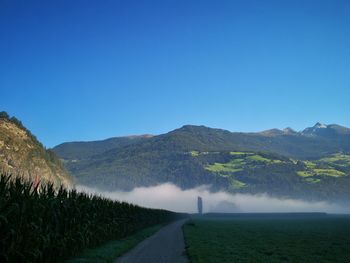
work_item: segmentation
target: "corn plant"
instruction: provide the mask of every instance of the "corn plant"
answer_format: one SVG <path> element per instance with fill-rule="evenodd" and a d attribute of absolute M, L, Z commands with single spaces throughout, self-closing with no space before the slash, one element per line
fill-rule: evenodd
<path fill-rule="evenodd" d="M 6 175 L 0 175 L 0 262 L 58 262 L 75 255 L 85 248 L 96 246 L 108 241 L 125 237 L 142 229 L 156 224 L 168 222 L 185 215 L 164 210 L 143 208 L 129 203 L 114 201 L 102 197 L 79 192 L 75 190 L 67 190 L 62 187 L 56 191 L 52 184 L 40 185 L 39 190 L 37 185 L 19 178 L 12 178 Z"/>

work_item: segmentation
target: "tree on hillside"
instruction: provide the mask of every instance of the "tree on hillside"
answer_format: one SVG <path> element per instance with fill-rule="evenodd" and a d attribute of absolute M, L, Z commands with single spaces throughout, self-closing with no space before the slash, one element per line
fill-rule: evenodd
<path fill-rule="evenodd" d="M 0 114 L 0 118 L 7 119 L 9 119 L 10 118 L 7 112 L 5 111 L 1 111 Z"/>

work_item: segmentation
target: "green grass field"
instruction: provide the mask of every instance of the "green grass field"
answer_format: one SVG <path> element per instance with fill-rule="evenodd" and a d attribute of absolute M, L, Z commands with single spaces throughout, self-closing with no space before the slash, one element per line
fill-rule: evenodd
<path fill-rule="evenodd" d="M 188 255 L 192 263 L 211 263 L 216 262 L 220 263 L 237 262 L 338 262 L 350 262 L 350 216 L 306 215 L 245 215 L 239 214 L 226 216 L 220 215 L 215 215 L 199 217 L 195 217 L 184 226 L 184 231 L 186 242 Z"/>
<path fill-rule="evenodd" d="M 321 159 L 313 161 L 304 161 L 304 163 L 306 170 L 297 172 L 297 175 L 304 177 L 305 181 L 312 182 L 316 183 L 321 181 L 321 177 L 328 177 L 326 176 L 334 177 L 338 177 L 347 176 L 347 173 L 346 173 L 340 169 L 345 168 L 350 165 L 350 156 L 345 154 L 337 153 Z M 307 177 L 314 177 L 316 176 L 320 178 L 305 178 Z"/>

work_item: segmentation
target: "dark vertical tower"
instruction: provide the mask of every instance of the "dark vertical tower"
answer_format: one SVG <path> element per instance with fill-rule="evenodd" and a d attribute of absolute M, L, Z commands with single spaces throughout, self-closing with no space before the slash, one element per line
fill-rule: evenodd
<path fill-rule="evenodd" d="M 198 209 L 198 213 L 201 214 L 202 214 L 203 206 L 202 198 L 199 196 L 198 197 L 197 203 Z"/>

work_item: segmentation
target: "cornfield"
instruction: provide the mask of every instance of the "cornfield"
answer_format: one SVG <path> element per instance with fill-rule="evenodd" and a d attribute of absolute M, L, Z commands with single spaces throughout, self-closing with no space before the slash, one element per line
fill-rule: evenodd
<path fill-rule="evenodd" d="M 99 196 L 90 195 L 72 190 L 61 188 L 57 190 L 50 184 L 42 186 L 38 189 L 34 188 L 33 184 L 18 178 L 10 180 L 10 176 L 0 175 L 0 262 L 58 262 L 75 255 L 85 248 L 99 245 L 110 240 L 123 238 L 141 229 L 157 224 L 171 221 L 184 215 L 164 210 L 143 208 L 129 203 L 113 201 Z"/>

